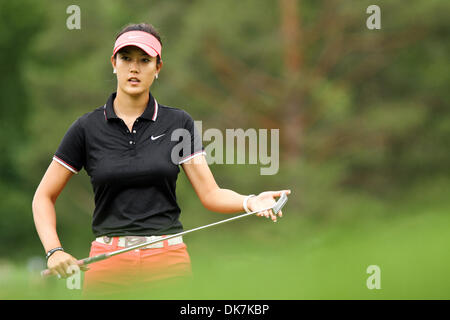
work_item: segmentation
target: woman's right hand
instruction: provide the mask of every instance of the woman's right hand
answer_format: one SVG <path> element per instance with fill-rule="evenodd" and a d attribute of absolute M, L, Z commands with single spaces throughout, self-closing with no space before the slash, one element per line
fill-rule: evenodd
<path fill-rule="evenodd" d="M 85 271 L 90 270 L 85 266 L 78 266 L 77 259 L 67 253 L 63 251 L 56 251 L 49 257 L 47 262 L 47 266 L 51 273 L 59 277 L 66 278 L 72 275 L 77 269 L 73 267 L 70 268 L 71 265 L 76 265 L 81 269 L 79 270 Z"/>

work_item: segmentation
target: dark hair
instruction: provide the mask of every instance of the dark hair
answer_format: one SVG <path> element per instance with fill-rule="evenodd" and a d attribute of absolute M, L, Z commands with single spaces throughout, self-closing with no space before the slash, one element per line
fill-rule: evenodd
<path fill-rule="evenodd" d="M 162 48 L 162 43 L 160 34 L 159 33 L 153 25 L 145 23 L 140 23 L 138 24 L 130 24 L 126 26 L 117 34 L 116 39 L 116 40 L 123 34 L 130 31 L 143 31 L 148 33 L 152 35 L 160 42 Z M 161 58 L 158 54 L 157 59 L 157 64 L 160 64 Z"/>

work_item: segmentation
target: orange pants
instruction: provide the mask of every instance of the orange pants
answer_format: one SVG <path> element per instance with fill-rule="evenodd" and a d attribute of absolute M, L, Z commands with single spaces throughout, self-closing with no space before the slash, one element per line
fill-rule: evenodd
<path fill-rule="evenodd" d="M 192 276 L 190 258 L 184 243 L 169 246 L 166 240 L 163 248 L 155 248 L 134 250 L 88 265 L 89 270 L 85 272 L 83 287 L 83 294 L 86 295 L 100 293 L 111 294 L 134 291 L 145 288 L 154 288 L 165 283 L 172 283 L 178 280 L 188 279 Z M 113 237 L 111 244 L 105 244 L 95 241 L 91 243 L 90 257 L 103 253 L 115 251 L 124 248 L 117 246 L 118 241 L 118 237 Z"/>

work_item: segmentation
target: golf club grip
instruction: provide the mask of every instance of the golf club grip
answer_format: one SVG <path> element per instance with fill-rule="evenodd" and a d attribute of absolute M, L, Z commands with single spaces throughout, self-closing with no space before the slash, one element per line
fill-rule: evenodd
<path fill-rule="evenodd" d="M 45 278 L 55 275 L 51 273 L 50 269 L 46 269 L 41 271 L 41 277 Z M 84 265 L 84 259 L 82 260 L 78 260 L 77 263 L 78 266 Z"/>
<path fill-rule="evenodd" d="M 106 254 L 102 254 L 92 257 L 90 257 L 83 259 L 77 261 L 77 265 L 80 266 L 87 265 L 91 263 L 103 260 L 108 258 L 108 255 Z M 44 269 L 46 270 L 41 271 L 41 276 L 45 278 L 53 275 L 49 269 Z"/>
<path fill-rule="evenodd" d="M 82 263 L 77 265 L 86 265 L 99 261 L 109 258 L 109 256 L 106 252 L 105 254 L 101 254 L 96 256 L 90 257 L 80 260 L 78 260 Z"/>

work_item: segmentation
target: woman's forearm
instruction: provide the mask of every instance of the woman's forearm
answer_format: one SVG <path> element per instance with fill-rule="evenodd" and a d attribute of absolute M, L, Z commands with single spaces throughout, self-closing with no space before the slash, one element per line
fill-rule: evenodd
<path fill-rule="evenodd" d="M 54 202 L 49 198 L 44 196 L 36 195 L 35 196 L 32 203 L 33 216 L 37 232 L 41 241 L 46 252 L 56 247 L 60 247 L 61 245 L 57 234 L 56 227 L 56 216 Z"/>
<path fill-rule="evenodd" d="M 209 210 L 222 213 L 231 213 L 242 212 L 244 209 L 243 202 L 247 195 L 241 195 L 231 190 L 218 188 L 216 188 L 206 194 L 202 201 L 203 205 Z M 271 191 L 266 191 L 248 199 L 247 207 L 250 211 L 257 212 L 256 216 L 265 216 L 266 218 L 270 218 L 275 222 L 277 221 L 277 217 L 282 217 L 282 212 L 274 213 L 271 209 L 276 203 L 276 198 L 281 197 L 284 192 L 287 196 L 291 194 L 291 190 L 285 189 L 287 190 Z"/>
<path fill-rule="evenodd" d="M 243 201 L 247 195 L 242 195 L 232 190 L 226 189 L 218 188 L 209 192 L 205 197 L 204 204 L 205 208 L 211 211 L 222 213 L 235 213 L 244 211 L 243 205 Z"/>

